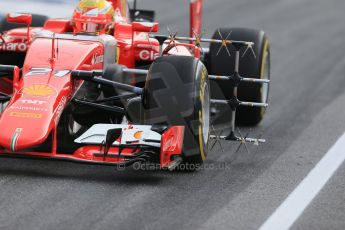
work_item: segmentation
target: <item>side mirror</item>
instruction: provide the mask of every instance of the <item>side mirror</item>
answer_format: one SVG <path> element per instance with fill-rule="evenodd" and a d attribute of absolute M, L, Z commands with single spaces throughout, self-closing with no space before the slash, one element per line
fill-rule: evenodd
<path fill-rule="evenodd" d="M 142 10 L 132 9 L 134 10 L 130 10 L 130 16 L 132 21 L 147 22 L 154 22 L 155 20 L 155 11 L 146 10 Z"/>
<path fill-rule="evenodd" d="M 157 33 L 159 29 L 159 25 L 158 23 L 144 22 L 133 22 L 132 25 L 133 31 L 136 32 L 148 32 Z"/>
<path fill-rule="evenodd" d="M 8 15 L 7 13 L 6 19 L 8 23 L 22 24 L 29 25 L 27 26 L 31 25 L 32 21 L 32 15 L 30 14 L 11 13 L 9 13 Z"/>

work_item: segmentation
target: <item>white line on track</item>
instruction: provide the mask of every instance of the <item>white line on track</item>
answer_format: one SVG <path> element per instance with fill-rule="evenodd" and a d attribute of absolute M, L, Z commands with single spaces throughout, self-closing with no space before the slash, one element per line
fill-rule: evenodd
<path fill-rule="evenodd" d="M 313 169 L 308 175 L 287 198 L 259 229 L 260 230 L 274 230 L 278 229 L 283 230 L 290 229 L 297 219 L 301 216 L 304 211 L 312 201 L 318 194 L 337 170 L 341 166 L 345 160 L 345 135 L 344 133 L 336 143 Z"/>

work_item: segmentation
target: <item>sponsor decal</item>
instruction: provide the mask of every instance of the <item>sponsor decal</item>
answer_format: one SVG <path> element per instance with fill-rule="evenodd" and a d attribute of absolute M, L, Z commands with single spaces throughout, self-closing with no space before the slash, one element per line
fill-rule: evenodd
<path fill-rule="evenodd" d="M 19 102 L 21 102 L 23 104 L 38 105 L 43 105 L 48 103 L 47 101 L 35 100 L 30 100 L 26 99 L 24 100 L 19 100 Z"/>
<path fill-rule="evenodd" d="M 12 137 L 10 147 L 11 151 L 16 151 L 16 147 L 17 141 L 19 137 L 23 130 L 22 128 L 17 128 L 15 131 L 14 135 Z"/>
<path fill-rule="evenodd" d="M 41 106 L 46 104 L 49 102 L 45 101 L 37 100 L 24 99 L 22 100 L 17 101 L 25 106 L 11 106 L 10 109 L 13 110 L 30 111 L 47 112 L 48 112 L 48 110 L 47 108 L 43 108 L 37 107 L 35 106 Z"/>
<path fill-rule="evenodd" d="M 23 52 L 27 50 L 28 49 L 28 45 L 25 43 L 0 43 L 0 50 L 5 51 L 19 51 Z"/>
<path fill-rule="evenodd" d="M 49 68 L 31 68 L 30 71 L 25 74 L 25 77 L 36 76 L 44 76 L 50 74 L 50 72 L 53 70 Z M 54 72 L 54 76 L 56 77 L 60 77 L 61 78 L 65 76 L 71 72 L 70 70 L 57 70 Z"/>
<path fill-rule="evenodd" d="M 21 92 L 26 95 L 31 96 L 37 96 L 46 97 L 51 96 L 55 94 L 55 89 L 47 85 L 30 85 L 32 86 L 25 87 Z"/>
<path fill-rule="evenodd" d="M 136 46 L 137 48 L 146 49 L 151 49 L 154 47 L 150 44 L 137 44 Z"/>
<path fill-rule="evenodd" d="M 15 110 L 28 111 L 43 112 L 48 112 L 48 109 L 46 108 L 42 108 L 27 106 L 11 106 L 10 109 Z"/>
<path fill-rule="evenodd" d="M 142 137 L 143 131 L 138 131 L 133 135 L 135 139 L 140 140 Z"/>
<path fill-rule="evenodd" d="M 34 76 L 38 76 L 50 74 L 49 73 L 53 70 L 49 68 L 31 68 L 29 72 L 25 74 L 25 77 Z"/>
<path fill-rule="evenodd" d="M 22 118 L 34 119 L 38 119 L 42 118 L 42 114 L 34 113 L 17 112 L 11 112 L 10 115 L 11 117 Z"/>
<path fill-rule="evenodd" d="M 206 116 L 203 112 L 201 108 L 199 111 L 199 135 L 200 151 L 202 159 L 203 160 L 207 159 L 206 158 L 206 154 L 204 149 L 204 145 L 203 143 L 207 142 L 204 140 L 205 134 L 205 130 L 203 130 L 204 116 Z M 203 107 L 204 107 L 205 89 L 204 85 L 206 84 L 207 72 L 206 68 L 203 68 L 201 78 L 200 84 L 201 86 L 200 95 L 200 99 L 202 106 Z"/>
<path fill-rule="evenodd" d="M 58 70 L 60 71 L 56 71 L 54 75 L 56 77 L 62 78 L 63 77 L 71 73 L 71 71 L 69 70 Z"/>
<path fill-rule="evenodd" d="M 140 51 L 139 55 L 140 59 L 145 61 L 154 60 L 157 58 L 158 58 L 159 54 L 151 50 L 152 51 L 147 50 L 144 50 Z"/>
<path fill-rule="evenodd" d="M 56 115 L 55 120 L 54 119 L 56 125 L 58 125 L 58 123 L 62 114 L 63 111 L 65 107 L 67 102 L 67 98 L 64 96 L 61 100 L 58 106 L 56 111 Z"/>
<path fill-rule="evenodd" d="M 92 58 L 91 64 L 93 65 L 101 63 L 103 63 L 104 59 L 104 55 L 94 54 Z"/>

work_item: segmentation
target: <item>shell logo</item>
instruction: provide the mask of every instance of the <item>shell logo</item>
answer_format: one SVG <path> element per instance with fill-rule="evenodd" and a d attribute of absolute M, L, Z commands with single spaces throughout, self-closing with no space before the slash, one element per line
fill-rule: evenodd
<path fill-rule="evenodd" d="M 133 135 L 135 139 L 140 140 L 142 137 L 143 131 L 139 131 L 137 132 Z"/>
<path fill-rule="evenodd" d="M 55 94 L 55 89 L 47 85 L 30 85 L 32 86 L 25 87 L 22 91 L 22 93 L 31 96 L 40 96 L 47 97 Z"/>

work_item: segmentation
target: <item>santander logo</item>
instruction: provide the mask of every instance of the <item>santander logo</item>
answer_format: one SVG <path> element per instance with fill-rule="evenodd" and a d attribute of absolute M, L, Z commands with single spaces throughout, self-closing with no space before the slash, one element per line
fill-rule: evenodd
<path fill-rule="evenodd" d="M 29 46 L 25 43 L 1 43 L 0 46 L 0 50 L 5 51 L 18 51 L 23 52 L 27 51 L 28 47 Z"/>

